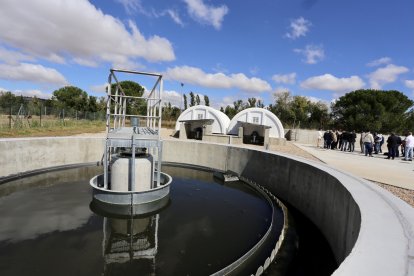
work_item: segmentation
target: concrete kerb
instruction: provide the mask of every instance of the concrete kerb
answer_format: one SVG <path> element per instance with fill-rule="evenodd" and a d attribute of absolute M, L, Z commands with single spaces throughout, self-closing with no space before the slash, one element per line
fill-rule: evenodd
<path fill-rule="evenodd" d="M 328 240 L 340 265 L 333 275 L 414 275 L 414 209 L 393 195 L 372 183 L 335 169 L 327 165 L 310 161 L 299 157 L 262 150 L 248 149 L 241 147 L 192 141 L 164 140 L 163 160 L 170 162 L 193 164 L 221 170 L 229 169 L 260 184 L 273 193 L 292 204 L 311 219 L 320 229 Z M 20 162 L 25 161 L 33 164 L 19 164 L 20 172 L 38 169 L 48 164 L 40 164 L 39 161 L 45 160 L 50 150 L 68 145 L 67 137 L 61 138 L 42 138 L 44 146 L 36 148 L 37 154 L 26 160 L 17 154 L 1 154 L 0 164 Z M 70 143 L 76 145 L 83 144 L 78 151 L 87 150 L 90 159 L 101 160 L 104 139 L 78 138 L 70 138 Z M 66 153 L 74 150 L 74 146 L 61 148 L 60 153 L 67 158 L 54 158 L 55 166 L 61 165 L 65 162 L 85 162 L 86 155 L 78 152 Z M 0 143 L 0 150 L 16 149 L 20 152 L 28 152 L 32 144 L 14 139 L 2 139 Z M 0 176 L 11 174 L 0 165 Z"/>

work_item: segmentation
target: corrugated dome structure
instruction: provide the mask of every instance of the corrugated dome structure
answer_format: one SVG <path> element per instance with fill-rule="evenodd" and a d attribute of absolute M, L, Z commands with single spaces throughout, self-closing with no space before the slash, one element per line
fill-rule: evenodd
<path fill-rule="evenodd" d="M 210 119 L 214 120 L 212 124 L 212 133 L 217 134 L 226 134 L 228 127 L 230 123 L 230 119 L 222 112 L 211 107 L 202 105 L 196 105 L 185 110 L 179 117 L 176 122 L 175 129 L 176 131 L 180 130 L 180 125 L 182 121 L 199 120 L 203 120 Z"/>
<path fill-rule="evenodd" d="M 238 129 L 243 123 L 247 123 L 261 125 L 270 127 L 269 133 L 269 137 L 274 138 L 284 138 L 284 129 L 282 124 L 277 116 L 268 110 L 261 108 L 250 108 L 243 110 L 236 114 L 231 121 L 228 128 L 228 134 L 234 135 L 238 135 Z"/>

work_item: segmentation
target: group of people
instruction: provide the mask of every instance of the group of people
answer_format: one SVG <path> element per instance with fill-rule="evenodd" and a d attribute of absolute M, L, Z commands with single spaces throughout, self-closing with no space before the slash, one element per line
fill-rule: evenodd
<path fill-rule="evenodd" d="M 413 156 L 414 138 L 412 134 L 412 132 L 408 132 L 406 137 L 404 138 L 406 139 L 401 139 L 401 137 L 393 133 L 391 133 L 387 140 L 388 153 L 388 157 L 385 159 L 394 159 L 395 157 L 399 157 L 399 147 L 401 146 L 402 157 L 403 156 L 404 156 L 403 160 L 407 161 L 411 161 L 413 160 Z"/>
<path fill-rule="evenodd" d="M 361 149 L 361 153 L 371 157 L 375 154 L 383 153 L 382 148 L 386 141 L 387 148 L 386 159 L 393 159 L 396 157 L 403 156 L 403 160 L 408 161 L 412 161 L 413 159 L 414 137 L 411 132 L 408 132 L 404 139 L 392 132 L 386 139 L 381 133 L 371 133 L 369 130 L 361 133 L 359 141 Z M 320 147 L 323 140 L 323 148 L 328 149 L 353 152 L 355 148 L 355 144 L 357 140 L 357 135 L 355 131 L 348 131 L 328 130 L 324 132 L 319 129 L 317 147 Z"/>
<path fill-rule="evenodd" d="M 323 133 L 320 129 L 319 133 L 318 144 L 317 146 L 319 147 L 319 143 L 323 140 L 323 147 L 327 149 L 338 149 L 342 151 L 348 151 L 353 152 L 355 148 L 355 144 L 357 136 L 355 131 L 350 132 L 346 131 L 328 130 L 324 132 Z"/>

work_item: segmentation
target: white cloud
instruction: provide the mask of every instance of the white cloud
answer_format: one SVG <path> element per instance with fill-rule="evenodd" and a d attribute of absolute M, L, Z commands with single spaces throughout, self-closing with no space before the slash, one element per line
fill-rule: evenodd
<path fill-rule="evenodd" d="M 357 76 L 352 76 L 348 78 L 338 78 L 330 74 L 323 74 L 325 75 L 315 76 L 307 79 L 300 84 L 301 87 L 307 89 L 324 90 L 333 91 L 339 93 L 348 92 L 363 88 L 365 84 L 361 78 Z"/>
<path fill-rule="evenodd" d="M 397 66 L 393 64 L 388 64 L 387 66 L 380 68 L 368 75 L 369 80 L 370 82 L 371 88 L 376 89 L 381 89 L 383 85 L 394 82 L 396 81 L 399 75 L 405 73 L 409 71 L 409 69 L 403 66 Z"/>
<path fill-rule="evenodd" d="M 214 109 L 220 110 L 222 106 L 224 109 L 228 106 L 232 107 L 234 106 L 234 102 L 238 100 L 243 100 L 243 102 L 247 102 L 247 99 L 243 99 L 240 95 L 235 95 L 231 96 L 227 96 L 217 99 L 210 99 L 210 101 L 211 107 L 216 108 Z"/>
<path fill-rule="evenodd" d="M 212 25 L 215 29 L 220 30 L 225 15 L 229 12 L 228 6 L 224 5 L 218 7 L 214 7 L 206 5 L 202 0 L 183 0 L 187 5 L 187 10 L 191 17 L 195 20 L 203 24 Z"/>
<path fill-rule="evenodd" d="M 276 87 L 273 91 L 273 94 L 278 94 L 286 92 L 290 92 L 290 89 L 289 89 L 285 87 L 279 86 L 280 87 Z"/>
<path fill-rule="evenodd" d="M 256 92 L 262 92 L 271 90 L 270 84 L 261 79 L 253 77 L 254 78 L 248 78 L 242 73 L 226 75 L 222 73 L 216 73 L 212 74 L 206 73 L 202 70 L 198 68 L 186 66 L 180 67 L 168 68 L 164 75 L 166 79 L 179 81 L 185 83 L 193 84 L 211 88 L 238 88 L 245 91 Z"/>
<path fill-rule="evenodd" d="M 22 81 L 29 81 L 39 83 L 48 83 L 53 84 L 64 85 L 68 84 L 68 83 L 64 76 L 56 70 L 52 68 L 48 68 L 41 65 L 32 64 L 26 63 L 22 63 L 18 65 L 0 64 L 0 79 Z"/>
<path fill-rule="evenodd" d="M 47 93 L 37 89 L 19 90 L 14 90 L 2 88 L 0 88 L 0 92 L 10 92 L 14 94 L 16 96 L 20 96 L 20 95 L 29 97 L 33 97 L 36 96 L 37 98 L 44 99 L 49 99 L 53 96 L 52 95 L 51 93 Z"/>
<path fill-rule="evenodd" d="M 121 4 L 124 8 L 127 14 L 134 14 L 135 12 L 139 12 L 143 13 L 145 11 L 140 0 L 114 0 L 117 2 Z"/>
<path fill-rule="evenodd" d="M 181 19 L 178 13 L 178 12 L 175 11 L 170 9 L 168 9 L 164 12 L 167 14 L 168 14 L 175 23 L 181 26 L 184 26 L 184 24 Z"/>
<path fill-rule="evenodd" d="M 37 0 L 25 1 L 23 9 L 19 1 L 9 0 L 3 0 L 0 12 L 0 41 L 7 45 L 35 58 L 43 58 L 55 62 L 63 63 L 69 59 L 82 64 L 91 65 L 104 61 L 114 63 L 127 60 L 143 58 L 149 61 L 170 61 L 175 59 L 174 51 L 170 42 L 165 38 L 155 35 L 147 38 L 142 35 L 134 22 L 129 21 L 127 26 L 112 16 L 104 13 L 86 0 L 57 1 L 53 0 Z"/>
<path fill-rule="evenodd" d="M 24 95 L 22 96 L 32 97 L 36 96 L 37 98 L 44 99 L 50 99 L 52 96 L 52 94 L 43 92 L 43 91 L 35 89 L 31 89 L 33 90 L 16 90 L 11 92 L 17 96 Z"/>
<path fill-rule="evenodd" d="M 296 82 L 296 73 L 292 73 L 288 74 L 280 75 L 282 74 L 276 74 L 272 76 L 272 80 L 273 80 L 277 83 L 291 84 L 295 84 Z"/>
<path fill-rule="evenodd" d="M 405 80 L 405 82 L 404 82 L 406 87 L 414 90 L 414 80 Z"/>
<path fill-rule="evenodd" d="M 146 16 L 149 18 L 157 18 L 162 17 L 167 15 L 177 24 L 181 26 L 185 26 L 181 19 L 177 11 L 171 9 L 167 9 L 161 12 L 158 12 L 152 8 L 152 9 L 145 8 L 142 4 L 142 0 L 114 0 L 117 2 L 121 4 L 124 8 L 127 14 L 132 15 L 138 13 Z"/>
<path fill-rule="evenodd" d="M 304 55 L 305 59 L 304 62 L 308 64 L 315 64 L 324 59 L 325 55 L 324 51 L 323 46 L 312 45 L 308 45 L 304 48 L 306 49 L 294 49 L 294 52 Z"/>
<path fill-rule="evenodd" d="M 20 61 L 34 61 L 34 58 L 28 55 L 23 54 L 19 52 L 13 50 L 9 50 L 5 48 L 0 46 L 0 61 L 4 61 L 5 63 L 15 65 L 19 64 Z"/>
<path fill-rule="evenodd" d="M 309 27 L 312 25 L 310 21 L 307 20 L 302 17 L 300 17 L 296 19 L 291 21 L 290 28 L 289 26 L 290 29 L 288 33 L 286 33 L 286 37 L 290 38 L 291 39 L 296 39 L 302 36 L 306 36 L 307 32 L 309 31 Z"/>
<path fill-rule="evenodd" d="M 366 66 L 373 67 L 379 66 L 384 64 L 388 64 L 392 62 L 392 59 L 388 57 L 383 57 L 372 61 L 366 64 L 368 65 Z"/>
<path fill-rule="evenodd" d="M 105 84 L 100 84 L 91 86 L 90 88 L 93 92 L 106 94 L 106 88 L 108 85 L 108 83 L 103 83 Z"/>
<path fill-rule="evenodd" d="M 318 103 L 320 102 L 327 105 L 329 108 L 330 104 L 330 101 L 329 101 L 319 98 L 311 96 L 306 96 L 306 97 L 310 102 L 314 103 Z"/>
<path fill-rule="evenodd" d="M 183 104 L 183 98 L 181 94 L 175 91 L 172 91 L 164 90 L 161 96 L 164 103 L 166 103 L 170 102 L 172 106 L 176 106 L 177 107 L 182 108 Z M 203 99 L 202 97 L 199 98 Z"/>

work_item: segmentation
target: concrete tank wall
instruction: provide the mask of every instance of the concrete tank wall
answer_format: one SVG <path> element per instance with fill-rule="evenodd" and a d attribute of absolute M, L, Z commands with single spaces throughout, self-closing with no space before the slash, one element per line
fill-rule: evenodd
<path fill-rule="evenodd" d="M 58 166 L 83 163 L 96 162 L 101 160 L 103 154 L 104 144 L 104 139 L 100 138 L 68 137 L 43 137 L 39 138 L 0 139 L 0 176 L 7 176 L 29 171 Z"/>
<path fill-rule="evenodd" d="M 322 164 L 291 156 L 263 150 L 255 150 L 233 146 L 193 141 L 164 140 L 163 157 L 164 161 L 203 166 L 220 170 L 231 170 L 264 186 L 282 199 L 288 202 L 312 220 L 326 237 L 340 265 L 333 275 L 397 275 L 414 275 L 414 208 L 372 183 L 335 170 Z M 94 138 L 64 138 L 0 139 L 0 177 L 43 168 L 70 164 L 100 161 L 103 151 L 104 139 Z"/>
<path fill-rule="evenodd" d="M 221 170 L 231 170 L 264 186 L 280 198 L 288 202 L 312 220 L 315 225 L 320 229 L 327 239 L 337 260 L 340 265 L 333 275 L 414 275 L 414 209 L 406 203 L 374 184 L 370 182 L 340 172 L 322 164 L 291 156 L 262 150 L 255 150 L 218 144 L 214 145 L 201 142 L 173 141 L 164 141 L 164 161 L 204 166 Z"/>

